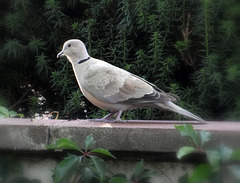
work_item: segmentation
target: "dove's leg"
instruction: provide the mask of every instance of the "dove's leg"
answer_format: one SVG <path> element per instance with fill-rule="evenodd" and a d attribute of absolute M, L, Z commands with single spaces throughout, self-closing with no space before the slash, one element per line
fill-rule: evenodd
<path fill-rule="evenodd" d="M 105 122 L 119 122 L 124 121 L 120 118 L 123 111 L 121 109 L 120 111 L 114 112 L 112 112 L 104 117 L 105 118 L 97 119 L 93 119 L 89 121 Z M 116 115 L 115 119 L 112 119 L 112 117 L 114 117 Z"/>
<path fill-rule="evenodd" d="M 115 121 L 119 122 L 120 121 L 124 121 L 120 118 L 123 111 L 121 110 L 117 112 L 116 115 Z"/>
<path fill-rule="evenodd" d="M 110 113 L 104 117 L 99 119 L 90 119 L 90 121 L 102 122 L 106 122 L 113 121 L 112 118 L 117 112 L 112 112 Z"/>
<path fill-rule="evenodd" d="M 105 120 L 111 120 L 111 118 L 118 112 L 111 112 L 111 113 L 107 115 L 103 118 L 102 117 L 103 122 Z"/>

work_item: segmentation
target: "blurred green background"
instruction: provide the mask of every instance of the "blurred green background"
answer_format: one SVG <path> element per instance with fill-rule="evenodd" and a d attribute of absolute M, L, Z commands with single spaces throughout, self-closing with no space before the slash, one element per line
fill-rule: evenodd
<path fill-rule="evenodd" d="M 42 115 L 54 111 L 58 111 L 61 118 L 73 119 L 78 118 L 92 118 L 101 117 L 107 113 L 90 104 L 82 95 L 79 89 L 70 64 L 66 58 L 57 59 L 56 55 L 61 49 L 64 42 L 69 39 L 76 38 L 81 39 L 86 45 L 90 55 L 108 62 L 142 77 L 153 83 L 166 92 L 170 92 L 177 95 L 181 98 L 179 105 L 207 120 L 240 120 L 240 34 L 240 2 L 236 0 L 137 0 L 130 1 L 124 0 L 37 0 L 10 0 L 12 1 L 0 1 L 0 105 L 24 114 L 25 117 L 33 117 L 37 114 Z M 181 117 L 173 113 L 151 109 L 140 109 L 123 113 L 123 118 L 130 119 L 180 119 Z"/>

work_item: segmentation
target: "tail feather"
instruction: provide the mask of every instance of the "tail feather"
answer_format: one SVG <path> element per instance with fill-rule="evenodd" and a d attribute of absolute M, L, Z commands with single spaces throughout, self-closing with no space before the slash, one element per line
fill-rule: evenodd
<path fill-rule="evenodd" d="M 175 112 L 188 117 L 196 120 L 203 123 L 204 122 L 206 122 L 201 118 L 184 109 L 178 106 L 171 102 L 167 102 L 165 103 L 158 103 L 157 105 L 162 108 L 165 109 Z"/>

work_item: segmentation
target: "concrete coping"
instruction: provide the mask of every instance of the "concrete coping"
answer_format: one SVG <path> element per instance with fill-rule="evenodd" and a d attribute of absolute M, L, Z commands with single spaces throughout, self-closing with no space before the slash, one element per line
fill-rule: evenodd
<path fill-rule="evenodd" d="M 71 121 L 65 120 L 37 120 L 25 119 L 9 118 L 7 119 L 0 119 L 0 150 L 12 150 L 17 151 L 21 150 L 25 151 L 46 151 L 45 146 L 52 143 L 58 139 L 63 138 L 67 138 L 74 141 L 82 148 L 84 148 L 84 141 L 87 135 L 92 134 L 96 141 L 96 146 L 112 151 L 148 152 L 161 153 L 176 152 L 180 147 L 193 144 L 189 139 L 181 136 L 179 131 L 175 129 L 174 125 L 181 125 L 185 123 L 191 123 L 196 130 L 205 130 L 211 132 L 211 141 L 206 145 L 216 149 L 220 144 L 224 144 L 232 148 L 240 148 L 239 142 L 240 138 L 240 122 L 221 122 L 211 121 L 201 124 L 190 121 L 150 121 L 132 120 L 125 123 L 113 123 L 91 122 L 87 120 L 75 120 Z"/>

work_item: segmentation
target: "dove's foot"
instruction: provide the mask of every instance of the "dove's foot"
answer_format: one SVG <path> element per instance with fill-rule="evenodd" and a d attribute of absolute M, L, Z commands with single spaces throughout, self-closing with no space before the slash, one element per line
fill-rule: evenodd
<path fill-rule="evenodd" d="M 112 112 L 103 118 L 97 119 L 89 119 L 89 121 L 100 122 L 112 122 L 110 123 L 117 122 L 126 122 L 126 120 L 122 120 L 120 117 L 123 111 L 121 109 L 120 111 L 114 112 Z M 116 116 L 114 119 L 115 114 Z"/>

